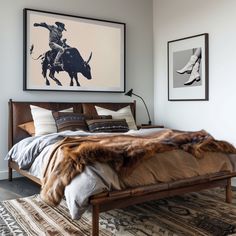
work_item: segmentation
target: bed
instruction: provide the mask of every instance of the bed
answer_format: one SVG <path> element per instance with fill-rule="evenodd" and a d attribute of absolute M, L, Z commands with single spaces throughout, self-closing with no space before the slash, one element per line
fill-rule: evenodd
<path fill-rule="evenodd" d="M 230 203 L 232 201 L 231 182 L 231 178 L 236 176 L 235 167 L 233 169 L 235 157 L 233 154 L 230 159 L 232 162 L 232 169 L 220 169 L 217 172 L 194 176 L 188 178 L 165 182 L 161 182 L 138 186 L 130 186 L 125 188 L 99 191 L 99 193 L 93 194 L 89 197 L 89 203 L 92 207 L 92 235 L 99 235 L 99 213 L 105 211 L 116 208 L 120 208 L 135 204 L 181 194 L 194 191 L 199 191 L 203 189 L 218 187 L 223 187 L 226 191 L 226 202 Z M 136 113 L 135 101 L 130 103 L 87 103 L 81 102 L 81 103 L 37 102 L 26 102 L 9 100 L 9 135 L 8 139 L 9 143 L 9 151 L 15 144 L 19 144 L 21 140 L 25 140 L 31 136 L 26 132 L 24 131 L 18 126 L 24 123 L 32 121 L 30 105 L 38 106 L 47 109 L 57 111 L 73 107 L 74 112 L 96 115 L 95 105 L 111 110 L 116 111 L 125 107 L 129 106 L 134 118 Z M 12 181 L 12 170 L 15 170 L 24 176 L 41 185 L 41 180 L 28 171 L 21 169 L 17 163 L 11 157 L 8 161 L 9 173 L 9 180 Z"/>

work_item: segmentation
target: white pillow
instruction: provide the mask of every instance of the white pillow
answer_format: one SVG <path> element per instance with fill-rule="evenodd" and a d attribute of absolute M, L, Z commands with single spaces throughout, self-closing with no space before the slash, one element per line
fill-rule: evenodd
<path fill-rule="evenodd" d="M 57 132 L 56 124 L 52 114 L 52 111 L 47 109 L 32 105 L 30 105 L 31 111 L 31 112 L 33 118 L 35 129 L 35 136 L 43 135 Z M 61 110 L 61 112 L 73 112 L 73 108 L 67 108 L 69 109 Z"/>
<path fill-rule="evenodd" d="M 114 111 L 107 109 L 101 107 L 95 106 L 96 112 L 97 110 L 98 115 L 111 115 L 113 119 L 125 119 L 128 125 L 130 130 L 137 130 L 137 126 L 136 126 L 134 118 L 131 111 L 130 106 L 125 107 L 120 109 L 121 110 L 115 111 Z"/>

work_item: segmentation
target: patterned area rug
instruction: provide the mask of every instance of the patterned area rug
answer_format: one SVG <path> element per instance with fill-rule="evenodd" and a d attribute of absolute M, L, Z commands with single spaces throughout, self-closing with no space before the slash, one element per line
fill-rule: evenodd
<path fill-rule="evenodd" d="M 236 200 L 234 199 L 233 204 L 228 204 L 224 202 L 225 198 L 224 191 L 217 189 L 216 190 L 206 191 L 199 193 L 194 193 L 163 199 L 129 207 L 125 209 L 112 210 L 108 212 L 100 214 L 100 235 L 104 236 L 113 235 L 120 235 L 151 236 L 156 235 L 169 236 L 184 235 L 188 236 L 205 235 L 221 236 L 228 235 L 236 235 Z M 0 235 L 24 235 L 41 235 L 63 236 L 72 235 L 82 236 L 91 235 L 91 214 L 87 211 L 80 220 L 71 220 L 64 200 L 59 207 L 54 208 L 49 206 L 42 201 L 38 194 L 30 197 L 0 202 Z"/>

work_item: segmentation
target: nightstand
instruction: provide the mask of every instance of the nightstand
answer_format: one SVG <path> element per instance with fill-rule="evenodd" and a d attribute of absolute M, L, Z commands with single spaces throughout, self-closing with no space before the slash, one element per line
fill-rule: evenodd
<path fill-rule="evenodd" d="M 139 129 L 143 128 L 142 129 L 157 128 L 164 128 L 164 125 L 152 125 L 140 124 L 142 125 L 138 125 L 137 128 Z"/>

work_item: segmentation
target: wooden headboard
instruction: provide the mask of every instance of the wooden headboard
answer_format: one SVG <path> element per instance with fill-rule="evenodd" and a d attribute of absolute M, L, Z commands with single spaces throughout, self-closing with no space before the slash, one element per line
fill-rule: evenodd
<path fill-rule="evenodd" d="M 127 106 L 130 105 L 133 115 L 136 120 L 136 103 L 135 101 L 128 103 L 100 102 L 102 103 L 96 102 L 73 102 L 75 103 L 69 102 L 41 102 L 19 101 L 14 101 L 10 98 L 9 103 L 9 118 L 8 141 L 8 147 L 9 149 L 15 144 L 21 140 L 30 136 L 24 131 L 18 127 L 19 125 L 33 120 L 31 113 L 30 105 L 35 105 L 47 109 L 55 111 L 61 110 L 72 107 L 74 108 L 74 112 L 90 114 L 96 114 L 95 105 L 115 111 Z"/>

